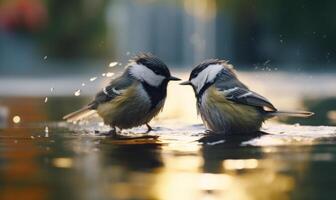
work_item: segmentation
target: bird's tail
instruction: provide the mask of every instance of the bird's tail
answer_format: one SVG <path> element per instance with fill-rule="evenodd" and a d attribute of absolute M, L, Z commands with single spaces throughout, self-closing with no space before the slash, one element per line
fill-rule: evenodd
<path fill-rule="evenodd" d="M 75 122 L 81 120 L 90 116 L 96 113 L 96 111 L 91 108 L 93 107 L 89 105 L 87 106 L 82 108 L 67 115 L 63 117 L 63 119 L 69 122 Z"/>
<path fill-rule="evenodd" d="M 279 116 L 296 117 L 306 118 L 314 115 L 314 113 L 313 112 L 305 111 L 275 111 L 273 112 L 269 112 L 268 115 L 270 117 Z"/>

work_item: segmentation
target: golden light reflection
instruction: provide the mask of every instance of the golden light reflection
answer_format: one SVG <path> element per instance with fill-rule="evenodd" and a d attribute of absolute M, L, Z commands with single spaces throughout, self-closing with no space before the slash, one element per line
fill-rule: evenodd
<path fill-rule="evenodd" d="M 153 189 L 154 196 L 158 199 L 234 199 L 249 200 L 256 199 L 261 200 L 276 199 L 290 199 L 289 193 L 294 189 L 296 177 L 281 173 L 289 167 L 302 171 L 306 171 L 301 167 L 306 166 L 306 162 L 281 163 L 281 160 L 273 160 L 268 158 L 266 154 L 260 159 L 251 158 L 247 159 L 217 159 L 219 155 L 214 157 L 200 154 L 204 147 L 200 147 L 199 151 L 192 151 L 188 154 L 184 154 L 178 148 L 182 146 L 175 145 L 174 148 L 168 147 L 164 147 L 162 157 L 165 166 L 159 170 L 155 177 Z M 204 166 L 218 166 L 220 169 L 214 173 L 209 169 Z M 278 152 L 274 149 L 267 147 L 264 152 Z M 207 151 L 202 154 L 212 154 L 217 151 Z M 261 148 L 262 153 L 264 148 Z"/>
<path fill-rule="evenodd" d="M 191 173 L 166 171 L 157 175 L 157 183 L 154 187 L 157 194 L 158 199 L 232 199 L 249 200 L 256 199 L 260 200 L 279 199 L 289 199 L 289 192 L 294 188 L 294 181 L 291 177 L 267 170 L 261 171 L 252 171 L 248 173 L 238 174 L 224 174 L 202 173 Z"/>
<path fill-rule="evenodd" d="M 232 183 L 232 176 L 230 176 L 226 174 L 220 174 L 202 173 L 204 174 L 200 174 L 198 182 L 199 184 L 199 188 L 202 190 L 226 190 Z"/>
<path fill-rule="evenodd" d="M 171 169 L 169 170 L 196 172 L 198 172 L 201 168 L 203 166 L 203 162 L 204 162 L 202 158 L 195 156 L 188 155 L 184 156 L 168 155 L 166 155 L 163 157 L 166 162 L 166 166 L 165 167 Z"/>
<path fill-rule="evenodd" d="M 234 170 L 249 169 L 253 169 L 258 167 L 258 160 L 254 159 L 238 159 L 234 160 L 229 159 L 224 161 L 223 160 L 223 165 L 225 169 L 230 170 Z"/>
<path fill-rule="evenodd" d="M 196 101 L 194 93 L 191 87 L 186 86 L 182 86 L 177 82 L 173 82 L 169 84 L 167 91 L 167 97 L 165 105 L 163 110 L 156 119 L 156 121 L 164 122 L 170 124 L 174 124 L 178 123 L 189 124 L 201 123 L 201 119 L 197 115 L 196 105 Z M 189 74 L 185 73 L 178 73 L 176 76 L 184 80 L 188 79 Z"/>
<path fill-rule="evenodd" d="M 175 152 L 192 153 L 197 153 L 201 148 L 201 146 L 194 142 L 195 143 L 178 142 L 170 143 L 165 147 L 163 147 L 165 150 Z"/>
<path fill-rule="evenodd" d="M 70 158 L 56 158 L 52 160 L 52 164 L 56 167 L 61 168 L 71 168 L 73 165 L 73 160 Z"/>

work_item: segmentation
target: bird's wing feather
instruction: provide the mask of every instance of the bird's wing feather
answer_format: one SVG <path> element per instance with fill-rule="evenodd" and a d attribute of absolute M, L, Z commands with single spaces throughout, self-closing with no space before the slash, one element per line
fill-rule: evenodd
<path fill-rule="evenodd" d="M 121 95 L 136 81 L 127 75 L 123 75 L 123 76 L 117 78 L 111 81 L 109 85 L 105 87 L 99 92 L 97 94 L 94 101 L 91 103 L 94 110 L 98 105 L 112 100 L 116 97 Z"/>
<path fill-rule="evenodd" d="M 225 97 L 227 99 L 234 102 L 257 107 L 265 108 L 269 111 L 276 111 L 277 109 L 264 97 L 248 89 L 248 87 L 246 86 L 235 77 L 229 75 L 225 73 L 223 73 L 218 76 L 215 86 Z"/>
<path fill-rule="evenodd" d="M 221 91 L 227 100 L 234 101 L 234 102 L 257 107 L 266 108 L 270 111 L 276 111 L 277 109 L 264 97 L 256 93 L 245 88 L 235 87 L 233 88 L 228 89 L 224 90 L 221 90 Z"/>

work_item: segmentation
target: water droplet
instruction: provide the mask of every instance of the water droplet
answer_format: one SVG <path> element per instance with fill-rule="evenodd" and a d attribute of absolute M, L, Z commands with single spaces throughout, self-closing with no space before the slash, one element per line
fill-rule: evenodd
<path fill-rule="evenodd" d="M 42 59 L 47 60 L 48 56 L 44 56 L 44 58 Z"/>
<path fill-rule="evenodd" d="M 84 87 L 85 85 L 85 83 L 83 83 L 80 85 Z"/>
<path fill-rule="evenodd" d="M 17 115 L 13 117 L 13 121 L 16 125 L 17 124 L 21 122 L 21 120 L 20 116 L 17 116 Z"/>
<path fill-rule="evenodd" d="M 45 97 L 44 103 L 47 103 L 48 99 L 48 97 Z"/>
<path fill-rule="evenodd" d="M 106 74 L 106 77 L 112 77 L 114 74 L 115 73 L 109 72 Z"/>
<path fill-rule="evenodd" d="M 109 67 L 113 67 L 117 65 L 119 63 L 117 62 L 111 62 L 109 65 Z"/>
<path fill-rule="evenodd" d="M 49 137 L 49 129 L 47 125 L 45 128 L 45 137 Z"/>
<path fill-rule="evenodd" d="M 76 96 L 80 96 L 81 92 L 80 88 L 79 90 L 75 91 L 74 95 Z"/>
<path fill-rule="evenodd" d="M 53 86 L 52 88 L 51 86 L 50 91 L 53 92 L 54 90 Z"/>
<path fill-rule="evenodd" d="M 105 75 L 106 77 L 106 73 L 102 73 L 103 78 Z"/>
<path fill-rule="evenodd" d="M 96 77 L 91 77 L 90 80 L 92 82 L 96 80 L 98 78 Z"/>

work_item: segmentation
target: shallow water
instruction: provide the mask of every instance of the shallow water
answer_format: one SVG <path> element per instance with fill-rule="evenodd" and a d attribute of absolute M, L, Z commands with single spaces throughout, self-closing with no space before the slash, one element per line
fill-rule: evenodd
<path fill-rule="evenodd" d="M 170 89 L 166 107 L 159 117 L 151 123 L 155 130 L 149 134 L 156 137 L 144 139 L 117 139 L 96 135 L 97 130 L 101 133 L 110 130 L 95 119 L 79 124 L 69 124 L 60 121 L 62 116 L 86 103 L 91 99 L 84 96 L 72 97 L 57 93 L 50 94 L 49 85 L 45 83 L 47 94 L 33 97 L 22 96 L 2 97 L 0 103 L 0 199 L 170 199 L 324 199 L 336 199 L 334 187 L 336 183 L 336 126 L 305 126 L 300 124 L 335 125 L 335 119 L 332 114 L 336 109 L 335 99 L 318 90 L 313 89 L 319 98 L 304 98 L 306 89 L 302 86 L 300 96 L 281 96 L 281 90 L 261 93 L 275 101 L 276 105 L 286 108 L 298 106 L 314 111 L 316 116 L 308 120 L 283 119 L 265 124 L 262 131 L 270 133 L 253 137 L 238 137 L 223 138 L 215 136 L 204 138 L 205 130 L 196 115 L 192 90 Z M 123 133 L 129 137 L 139 136 L 146 130 L 143 126 Z M 56 86 L 54 91 L 60 91 Z M 277 80 L 274 76 L 271 80 Z M 48 97 L 47 103 L 44 97 Z"/>
<path fill-rule="evenodd" d="M 336 157 L 336 127 L 307 127 L 283 125 L 270 125 L 263 130 L 271 134 L 249 138 L 239 137 L 210 140 L 203 144 L 197 141 L 204 136 L 204 128 L 200 125 L 188 126 L 181 126 L 175 129 L 157 126 L 151 135 L 160 136 L 156 139 L 117 140 L 107 137 L 95 135 L 94 130 L 108 130 L 105 126 L 81 125 L 68 125 L 64 123 L 51 123 L 40 125 L 25 124 L 2 130 L 0 141 L 0 171 L 1 177 L 0 184 L 1 196 L 10 199 L 43 199 L 47 198 L 58 199 L 202 199 L 287 199 L 292 198 L 299 199 L 329 199 L 336 196 L 334 188 L 336 181 L 335 165 Z M 142 133 L 145 129 L 132 129 L 132 133 Z M 48 136 L 44 129 L 48 125 Z"/>

